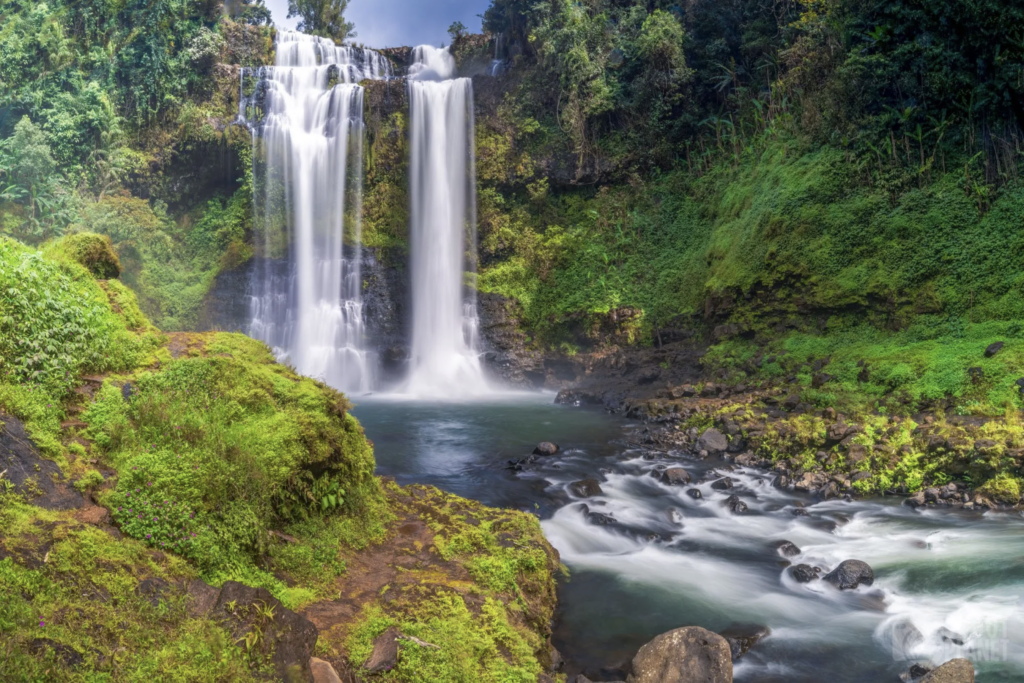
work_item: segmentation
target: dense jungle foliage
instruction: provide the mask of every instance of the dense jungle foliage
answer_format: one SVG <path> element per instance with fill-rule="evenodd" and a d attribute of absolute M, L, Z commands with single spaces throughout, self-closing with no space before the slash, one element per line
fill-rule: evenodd
<path fill-rule="evenodd" d="M 997 394 L 966 406 L 972 345 L 951 369 L 945 357 L 920 349 L 976 338 L 1017 339 L 1022 310 L 1019 263 L 1022 190 L 1018 176 L 1024 117 L 1024 9 L 1009 0 L 933 3 L 916 0 L 644 0 L 494 0 L 484 16 L 485 38 L 453 27 L 453 50 L 469 74 L 497 53 L 507 64 L 500 78 L 477 77 L 480 289 L 515 298 L 534 344 L 571 353 L 605 343 L 662 343 L 688 335 L 728 339 L 707 361 L 729 372 L 744 365 L 745 343 L 802 350 L 806 338 L 831 355 L 873 362 L 878 371 L 855 399 L 914 405 L 952 397 L 972 411 L 998 411 L 1018 400 L 1011 385 L 983 385 Z M 243 262 L 264 243 L 253 234 L 251 137 L 236 125 L 239 68 L 271 61 L 273 30 L 262 2 L 178 0 L 33 3 L 3 0 L 0 9 L 0 232 L 32 244 L 82 230 L 110 236 L 142 310 L 163 329 L 191 329 L 217 273 Z M 404 112 L 369 122 L 363 236 L 369 245 L 403 254 L 407 219 Z M 908 344 L 920 344 L 913 363 L 899 357 Z"/>
<path fill-rule="evenodd" d="M 624 2 L 612 0 L 533 2 L 495 0 L 485 15 L 485 30 L 501 36 L 508 67 L 494 113 L 479 125 L 481 289 L 511 296 L 521 305 L 527 329 L 541 343 L 573 352 L 612 340 L 660 344 L 691 333 L 729 339 L 706 362 L 740 380 L 772 372 L 743 362 L 763 348 L 871 363 L 877 372 L 866 381 L 816 392 L 826 405 L 852 393 L 859 405 L 912 409 L 951 397 L 966 411 L 999 412 L 1020 403 L 1017 387 L 1002 373 L 981 392 L 968 375 L 987 339 L 1020 339 L 1024 303 L 1019 258 L 1024 195 L 1018 176 L 1024 118 L 1024 32 L 1015 28 L 1024 8 L 1007 1 L 934 3 L 900 0 Z M 1015 355 L 1006 372 L 1024 371 Z M 951 359 L 950 349 L 963 342 L 963 352 Z"/>
<path fill-rule="evenodd" d="M 34 245 L 69 232 L 92 231 L 111 236 L 122 257 L 126 281 L 139 292 L 143 308 L 157 323 L 174 330 L 194 325 L 195 311 L 219 270 L 246 258 L 245 234 L 252 208 L 248 183 L 249 135 L 229 125 L 237 109 L 237 67 L 264 63 L 272 47 L 268 13 L 262 1 L 222 3 L 214 0 L 116 0 L 31 2 L 4 0 L 0 4 L 0 232 Z"/>

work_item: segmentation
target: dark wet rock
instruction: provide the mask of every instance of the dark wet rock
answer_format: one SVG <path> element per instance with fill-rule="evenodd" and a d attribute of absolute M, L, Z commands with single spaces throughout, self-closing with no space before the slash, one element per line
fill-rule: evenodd
<path fill-rule="evenodd" d="M 904 683 L 910 683 L 918 680 L 932 671 L 933 671 L 933 667 L 920 663 L 916 663 L 911 665 L 907 671 L 900 675 L 900 680 Z"/>
<path fill-rule="evenodd" d="M 926 503 L 937 503 L 940 499 L 940 492 L 938 488 L 930 487 L 923 491 L 924 498 Z"/>
<path fill-rule="evenodd" d="M 157 578 L 148 578 L 141 581 L 135 589 L 136 594 L 146 600 L 156 608 L 162 599 L 164 599 L 171 590 L 171 586 L 167 581 Z"/>
<path fill-rule="evenodd" d="M 642 647 L 632 661 L 631 671 L 626 683 L 731 683 L 733 675 L 731 650 L 727 641 L 721 636 L 700 627 L 683 627 L 660 635 Z"/>
<path fill-rule="evenodd" d="M 818 492 L 818 496 L 824 500 L 828 500 L 839 497 L 840 495 L 839 487 L 837 483 L 833 481 L 828 481 Z"/>
<path fill-rule="evenodd" d="M 125 382 L 121 388 L 122 397 L 126 402 L 131 400 L 131 399 L 135 393 L 133 385 L 129 382 Z"/>
<path fill-rule="evenodd" d="M 798 506 L 794 507 L 791 513 L 794 516 L 809 516 L 809 512 L 803 507 Z"/>
<path fill-rule="evenodd" d="M 699 499 L 703 498 L 701 490 L 697 488 L 690 488 L 685 491 L 687 495 L 694 499 Z"/>
<path fill-rule="evenodd" d="M 854 589 L 861 585 L 870 586 L 874 581 L 874 572 L 867 563 L 857 560 L 845 560 L 829 573 L 821 578 L 840 590 Z"/>
<path fill-rule="evenodd" d="M 670 522 L 677 525 L 682 525 L 684 521 L 684 517 L 680 511 L 676 508 L 669 508 L 667 511 L 667 516 Z"/>
<path fill-rule="evenodd" d="M 599 495 L 603 493 L 599 482 L 595 479 L 591 478 L 586 479 L 574 482 L 569 485 L 570 492 L 581 498 L 586 498 Z"/>
<path fill-rule="evenodd" d="M 592 511 L 589 506 L 581 503 L 580 508 L 583 513 L 586 520 L 590 523 L 595 525 L 604 526 L 615 524 L 616 520 L 609 514 L 601 513 Z"/>
<path fill-rule="evenodd" d="M 996 342 L 985 348 L 984 355 L 987 358 L 991 358 L 997 354 L 1004 346 L 1004 342 Z"/>
<path fill-rule="evenodd" d="M 538 462 L 539 456 L 532 454 L 526 457 L 517 459 L 512 459 L 508 460 L 508 464 L 505 469 L 516 471 L 522 471 L 527 469 L 532 465 Z"/>
<path fill-rule="evenodd" d="M 1015 384 L 1018 388 L 1022 396 L 1024 396 L 1024 377 L 1023 377 L 1016 380 Z"/>
<path fill-rule="evenodd" d="M 922 507 L 926 505 L 925 491 L 918 491 L 904 500 L 904 505 L 915 508 Z"/>
<path fill-rule="evenodd" d="M 709 428 L 702 433 L 695 445 L 695 449 L 699 451 L 704 450 L 711 454 L 719 454 L 725 452 L 729 446 L 729 442 L 726 436 L 718 430 L 714 428 Z"/>
<path fill-rule="evenodd" d="M 215 606 L 220 590 L 209 585 L 200 579 L 195 579 L 188 584 L 187 591 L 187 595 L 189 599 L 189 608 L 190 614 L 197 617 L 205 615 Z"/>
<path fill-rule="evenodd" d="M 852 466 L 864 461 L 869 455 L 867 447 L 862 444 L 852 443 L 848 446 L 846 458 L 848 464 Z"/>
<path fill-rule="evenodd" d="M 949 643 L 958 646 L 963 646 L 965 641 L 963 636 L 945 627 L 941 627 L 936 633 L 936 636 L 944 643 Z"/>
<path fill-rule="evenodd" d="M 76 667 L 84 662 L 84 656 L 73 648 L 47 638 L 37 638 L 29 641 L 28 648 L 31 653 L 44 661 L 50 660 L 69 668 Z"/>
<path fill-rule="evenodd" d="M 397 663 L 399 654 L 398 639 L 400 632 L 397 627 L 391 627 L 374 639 L 372 652 L 363 665 L 366 672 L 372 674 L 392 670 Z"/>
<path fill-rule="evenodd" d="M 767 626 L 752 624 L 732 624 L 719 633 L 729 644 L 732 658 L 734 662 L 744 655 L 758 642 L 771 634 L 771 630 Z"/>
<path fill-rule="evenodd" d="M 5 472 L 4 478 L 12 484 L 14 492 L 22 494 L 34 505 L 50 510 L 62 510 L 79 509 L 85 505 L 85 498 L 66 481 L 59 467 L 53 461 L 43 458 L 26 432 L 23 423 L 13 416 L 4 415 L 0 417 L 0 472 Z"/>
<path fill-rule="evenodd" d="M 690 481 L 690 475 L 686 470 L 680 467 L 670 467 L 659 473 L 658 478 L 663 484 L 674 486 L 686 484 Z"/>
<path fill-rule="evenodd" d="M 600 396 L 587 391 L 572 389 L 563 389 L 558 392 L 555 399 L 555 403 L 561 405 L 572 405 L 576 406 L 593 405 L 600 405 L 602 401 Z"/>
<path fill-rule="evenodd" d="M 733 512 L 738 514 L 746 512 L 748 510 L 748 506 L 735 494 L 728 497 L 724 504 Z"/>
<path fill-rule="evenodd" d="M 551 442 L 542 442 L 537 445 L 533 451 L 533 454 L 541 456 L 549 456 L 554 455 L 561 451 L 558 445 Z"/>
<path fill-rule="evenodd" d="M 575 678 L 572 679 L 572 683 L 593 683 L 593 681 L 582 674 L 578 674 Z"/>
<path fill-rule="evenodd" d="M 801 552 L 800 548 L 793 543 L 788 541 L 781 541 L 776 547 L 777 552 L 784 557 L 793 557 L 799 555 Z"/>
<path fill-rule="evenodd" d="M 237 642 L 254 629 L 260 629 L 262 636 L 257 646 L 260 653 L 268 656 L 279 678 L 290 681 L 296 675 L 308 680 L 308 665 L 318 638 L 318 630 L 312 622 L 293 611 L 286 608 L 264 588 L 255 588 L 233 581 L 224 582 L 212 613 L 215 618 L 224 623 L 231 630 L 233 639 Z"/>
<path fill-rule="evenodd" d="M 788 568 L 790 576 L 799 583 L 808 583 L 819 578 L 821 569 L 807 564 L 799 564 Z"/>
<path fill-rule="evenodd" d="M 948 661 L 919 679 L 919 683 L 974 683 L 975 679 L 974 672 L 974 665 L 968 660 L 963 658 L 959 658 Z"/>
<path fill-rule="evenodd" d="M 729 489 L 733 487 L 733 480 L 729 477 L 723 477 L 716 480 L 711 483 L 711 488 L 717 490 L 724 490 Z"/>

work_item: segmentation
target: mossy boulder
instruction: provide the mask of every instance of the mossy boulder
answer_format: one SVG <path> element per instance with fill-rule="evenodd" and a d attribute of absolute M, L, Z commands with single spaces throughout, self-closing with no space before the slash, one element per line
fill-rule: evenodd
<path fill-rule="evenodd" d="M 119 277 L 122 271 L 121 263 L 109 236 L 90 232 L 81 232 L 66 235 L 46 246 L 45 250 L 47 254 L 57 258 L 67 258 L 83 266 L 98 279 L 105 280 Z"/>

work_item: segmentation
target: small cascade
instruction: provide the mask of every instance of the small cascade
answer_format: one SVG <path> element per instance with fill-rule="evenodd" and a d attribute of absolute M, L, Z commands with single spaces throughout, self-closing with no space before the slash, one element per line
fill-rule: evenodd
<path fill-rule="evenodd" d="M 455 78 L 455 62 L 448 50 L 424 46 L 415 48 L 408 78 L 411 142 L 411 221 L 410 225 L 412 292 L 411 364 L 407 392 L 415 395 L 456 398 L 488 392 L 477 349 L 477 321 L 475 289 L 465 285 L 466 274 L 475 272 L 475 251 L 476 217 L 473 91 L 470 78 Z"/>
<path fill-rule="evenodd" d="M 503 37 L 500 33 L 495 38 L 495 52 L 490 66 L 488 72 L 491 77 L 498 77 L 504 74 L 506 69 L 506 61 L 501 56 Z"/>
<path fill-rule="evenodd" d="M 384 79 L 392 77 L 390 62 L 376 51 L 339 46 L 326 39 L 288 31 L 278 32 L 275 65 L 243 73 L 240 117 L 253 129 L 256 214 L 265 230 L 265 267 L 253 277 L 249 334 L 270 344 L 280 361 L 292 363 L 300 373 L 319 378 L 341 390 L 356 392 L 374 389 L 377 359 L 364 346 L 365 329 L 361 290 L 361 213 L 363 130 L 363 89 L 356 83 L 368 79 Z"/>

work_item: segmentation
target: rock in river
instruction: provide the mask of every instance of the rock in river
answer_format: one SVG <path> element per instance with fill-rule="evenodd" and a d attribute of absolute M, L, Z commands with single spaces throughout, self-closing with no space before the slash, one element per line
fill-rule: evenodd
<path fill-rule="evenodd" d="M 590 478 L 574 482 L 569 485 L 570 492 L 579 497 L 586 498 L 602 494 L 603 492 L 599 483 L 596 479 Z"/>
<path fill-rule="evenodd" d="M 550 442 L 540 442 L 535 448 L 533 452 L 535 455 L 548 456 L 554 455 L 560 452 L 560 448 L 557 444 Z"/>
<path fill-rule="evenodd" d="M 808 583 L 818 578 L 821 570 L 820 568 L 805 564 L 799 564 L 789 568 L 790 576 L 799 583 Z"/>
<path fill-rule="evenodd" d="M 846 560 L 841 563 L 832 571 L 822 578 L 840 590 L 854 589 L 863 584 L 869 586 L 873 584 L 874 578 L 873 570 L 867 563 L 857 560 Z"/>
<path fill-rule="evenodd" d="M 758 642 L 771 634 L 771 630 L 767 626 L 752 624 L 732 624 L 719 633 L 729 643 L 732 658 L 734 662 L 745 654 Z"/>
<path fill-rule="evenodd" d="M 671 486 L 687 484 L 690 480 L 690 475 L 686 470 L 680 467 L 670 467 L 660 473 L 659 480 L 663 483 Z"/>
<path fill-rule="evenodd" d="M 642 647 L 632 661 L 632 670 L 626 683 L 732 683 L 733 677 L 731 650 L 727 641 L 721 636 L 700 627 L 683 627 L 660 635 Z"/>
<path fill-rule="evenodd" d="M 735 494 L 728 497 L 724 504 L 734 513 L 743 513 L 747 511 L 749 507 Z"/>
<path fill-rule="evenodd" d="M 800 548 L 791 542 L 787 541 L 780 541 L 776 547 L 777 551 L 784 557 L 793 557 L 800 554 Z"/>
<path fill-rule="evenodd" d="M 711 488 L 717 490 L 725 490 L 733 487 L 733 480 L 729 477 L 726 476 L 716 480 L 711 483 Z"/>

